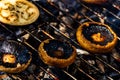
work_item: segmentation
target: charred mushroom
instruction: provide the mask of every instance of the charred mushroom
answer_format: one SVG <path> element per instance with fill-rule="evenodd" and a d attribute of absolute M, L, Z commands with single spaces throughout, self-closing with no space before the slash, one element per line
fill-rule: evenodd
<path fill-rule="evenodd" d="M 17 73 L 22 71 L 25 70 L 30 63 L 32 59 L 31 54 L 26 48 L 27 47 L 25 47 L 21 44 L 15 41 L 9 40 L 1 40 L 0 43 L 0 71 L 6 72 L 9 73 Z"/>
<path fill-rule="evenodd" d="M 39 14 L 39 9 L 36 7 L 38 6 L 36 6 L 32 3 L 27 0 L 0 0 L 0 21 L 6 24 L 17 26 L 27 25 L 32 23 L 36 21 L 39 16 L 40 12 Z"/>
<path fill-rule="evenodd" d="M 102 4 L 106 2 L 108 0 L 80 0 L 83 2 L 90 4 Z"/>
<path fill-rule="evenodd" d="M 117 43 L 117 36 L 114 32 L 108 25 L 96 22 L 87 22 L 85 23 L 84 23 L 78 27 L 76 34 L 77 39 L 80 45 L 84 48 L 92 53 L 105 53 L 109 52 L 114 48 L 116 43 Z"/>
<path fill-rule="evenodd" d="M 66 42 L 64 42 L 57 40 L 48 39 L 44 41 L 40 44 L 40 45 L 38 49 L 40 58 L 41 58 L 44 63 L 49 65 L 52 66 L 58 67 L 61 68 L 67 67 L 69 65 L 73 63 L 76 57 L 76 48 L 70 44 Z"/>

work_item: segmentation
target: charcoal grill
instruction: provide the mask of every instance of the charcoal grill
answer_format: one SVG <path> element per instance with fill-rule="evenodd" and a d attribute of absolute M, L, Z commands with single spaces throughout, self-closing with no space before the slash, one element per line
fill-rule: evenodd
<path fill-rule="evenodd" d="M 93 5 L 85 4 L 81 2 L 78 0 L 66 0 L 66 2 L 63 0 L 32 0 L 31 2 L 33 3 L 39 8 L 40 12 L 40 16 L 37 21 L 29 25 L 20 27 L 11 26 L 1 23 L 0 22 L 1 34 L 2 38 L 15 40 L 21 43 L 26 46 L 29 50 L 31 52 L 32 52 L 33 59 L 29 67 L 24 71 L 20 73 L 16 74 L 9 74 L 5 73 L 8 75 L 8 80 L 59 80 L 88 80 L 120 80 L 120 62 L 117 62 L 113 57 L 112 52 L 108 54 L 95 54 L 93 55 L 81 48 L 76 39 L 75 33 L 78 26 L 84 22 L 90 21 L 93 22 L 99 22 L 104 23 L 110 26 L 116 33 L 118 37 L 118 43 L 115 48 L 116 52 L 120 53 L 120 36 L 119 32 L 120 28 L 120 1 L 118 0 L 109 0 L 109 2 L 104 5 Z M 41 42 L 46 39 L 59 39 L 64 41 L 68 41 L 73 45 L 76 47 L 77 51 L 78 54 L 75 62 L 71 65 L 66 68 L 62 69 L 56 68 L 52 66 L 49 66 L 43 63 L 38 56 L 38 47 Z M 0 73 L 3 74 L 3 72 Z"/>

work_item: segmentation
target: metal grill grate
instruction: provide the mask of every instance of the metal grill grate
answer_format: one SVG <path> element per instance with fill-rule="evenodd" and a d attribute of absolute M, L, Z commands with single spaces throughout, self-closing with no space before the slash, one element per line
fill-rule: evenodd
<path fill-rule="evenodd" d="M 120 25 L 119 20 L 120 22 L 120 15 L 119 17 L 120 11 L 120 7 L 117 1 L 114 1 L 114 3 L 108 3 L 107 6 L 100 6 L 94 7 L 96 6 L 91 6 L 81 3 L 82 2 L 73 0 L 74 4 L 71 3 L 72 5 L 65 3 L 64 0 L 56 0 L 56 2 L 51 2 L 52 0 L 45 1 L 40 0 L 42 1 L 32 1 L 39 9 L 41 14 L 38 20 L 34 23 L 33 24 L 22 27 L 17 27 L 13 29 L 13 27 L 0 23 L 2 29 L 3 28 L 6 32 L 4 33 L 11 33 L 10 39 L 13 39 L 18 41 L 24 44 L 33 54 L 33 60 L 31 64 L 28 68 L 28 69 L 18 74 L 8 74 L 11 79 L 26 80 L 30 79 L 35 80 L 85 80 L 87 79 L 92 80 L 116 80 L 120 79 L 120 63 L 116 61 L 113 57 L 111 51 L 111 54 L 97 55 L 98 54 L 92 55 L 88 53 L 88 52 L 81 48 L 76 40 L 75 33 L 78 26 L 84 22 L 90 21 L 95 22 L 100 22 L 105 23 L 111 26 L 111 28 L 115 31 L 118 36 L 118 40 L 119 40 L 117 45 L 116 48 L 119 52 L 120 43 L 119 45 L 120 40 L 119 35 Z M 49 38 L 52 39 L 62 39 L 60 40 L 68 41 L 77 48 L 78 55 L 77 56 L 76 60 L 73 64 L 68 67 L 64 69 L 60 69 L 53 67 L 45 65 L 39 58 L 38 55 L 38 49 L 37 51 L 39 44 L 44 40 Z M 4 37 L 7 38 L 9 37 Z M 35 70 L 34 68 L 35 65 Z"/>

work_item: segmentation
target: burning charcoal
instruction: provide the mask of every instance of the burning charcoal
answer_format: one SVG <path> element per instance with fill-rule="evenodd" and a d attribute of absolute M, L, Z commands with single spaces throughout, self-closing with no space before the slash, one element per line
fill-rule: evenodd
<path fill-rule="evenodd" d="M 10 43 L 6 41 L 1 41 L 1 46 L 0 44 L 1 47 L 0 52 L 7 53 L 14 53 L 15 49 L 16 49 L 14 45 L 13 47 L 13 43 Z"/>
<path fill-rule="evenodd" d="M 58 24 L 55 22 L 51 22 L 50 25 L 56 26 Z"/>
<path fill-rule="evenodd" d="M 21 37 L 24 38 L 26 40 L 28 40 L 30 36 L 30 34 L 26 34 Z"/>
<path fill-rule="evenodd" d="M 44 72 L 40 72 L 39 76 L 40 78 L 44 76 Z"/>
<path fill-rule="evenodd" d="M 11 78 L 12 76 L 13 80 L 28 80 L 28 76 L 31 74 L 26 70 L 25 71 L 15 74 L 9 74 Z"/>
<path fill-rule="evenodd" d="M 108 80 L 107 77 L 108 76 L 102 75 L 97 78 L 99 80 Z"/>
<path fill-rule="evenodd" d="M 77 5 L 76 0 L 62 0 L 64 3 L 68 8 L 72 8 L 76 7 L 76 3 Z"/>
<path fill-rule="evenodd" d="M 75 64 L 79 67 L 81 64 L 81 62 L 79 58 L 77 56 L 76 59 Z M 68 69 L 69 69 L 69 68 L 68 67 Z M 75 69 L 75 71 L 76 71 L 76 70 Z"/>
<path fill-rule="evenodd" d="M 16 36 L 10 32 L 5 30 L 4 28 L 0 27 L 0 38 L 7 39 L 12 39 L 16 38 Z"/>
<path fill-rule="evenodd" d="M 54 79 L 57 80 L 65 80 L 63 79 L 72 80 L 68 77 L 67 77 L 62 69 L 54 67 L 49 67 L 49 72 L 50 72 L 54 75 Z"/>
<path fill-rule="evenodd" d="M 58 29 L 63 33 L 68 36 L 69 36 L 69 32 L 68 34 L 66 30 L 67 30 L 67 26 L 66 28 L 65 24 L 61 23 L 60 22 L 59 27 Z M 60 35 L 61 35 L 58 31 L 54 31 L 55 34 Z"/>
<path fill-rule="evenodd" d="M 42 79 L 40 80 L 53 80 L 55 79 L 46 78 L 44 78 Z"/>
<path fill-rule="evenodd" d="M 115 72 L 110 72 L 109 75 L 111 77 L 115 80 L 119 79 L 118 80 L 120 79 L 120 74 Z"/>
<path fill-rule="evenodd" d="M 55 3 L 59 0 L 46 0 L 50 3 Z"/>
<path fill-rule="evenodd" d="M 65 24 L 61 23 L 59 26 L 59 30 L 62 32 L 66 32 L 66 28 Z"/>
<path fill-rule="evenodd" d="M 112 53 L 113 58 L 120 62 L 120 53 L 117 52 L 115 48 L 114 50 L 113 48 Z"/>
<path fill-rule="evenodd" d="M 17 36 L 21 34 L 23 31 L 20 27 L 17 31 L 16 29 L 16 33 L 15 33 Z"/>
<path fill-rule="evenodd" d="M 61 2 L 58 2 L 59 8 L 63 11 L 68 12 L 68 10 L 66 6 Z"/>
<path fill-rule="evenodd" d="M 100 70 L 104 73 L 105 73 L 105 71 L 104 64 L 98 60 L 96 60 L 96 62 Z"/>
<path fill-rule="evenodd" d="M 43 80 L 46 79 L 44 80 L 49 79 L 50 79 L 50 77 L 47 73 L 46 75 L 45 73 L 44 78 Z"/>
<path fill-rule="evenodd" d="M 36 65 L 32 64 L 28 67 L 28 71 L 31 73 L 35 73 L 34 72 L 36 68 Z"/>
<path fill-rule="evenodd" d="M 108 18 L 102 14 L 100 15 L 99 16 L 100 22 L 104 24 L 105 23 L 105 19 Z"/>
<path fill-rule="evenodd" d="M 21 78 L 15 75 L 11 75 L 11 76 L 13 79 L 11 80 L 15 79 L 13 80 L 21 80 Z"/>
<path fill-rule="evenodd" d="M 120 10 L 120 1 L 118 0 L 111 0 L 114 1 L 114 5 L 116 8 Z"/>
<path fill-rule="evenodd" d="M 110 62 L 108 58 L 109 58 L 108 55 L 101 55 L 101 57 L 104 61 L 109 62 Z"/>
<path fill-rule="evenodd" d="M 85 22 L 87 23 L 83 23 L 82 26 L 81 24 L 77 30 L 76 35 L 78 41 L 81 46 L 87 50 L 92 53 L 106 53 L 111 51 L 115 46 L 117 42 L 117 36 L 115 32 L 107 25 L 101 23 L 93 22 Z"/>
<path fill-rule="evenodd" d="M 61 18 L 63 22 L 67 25 L 71 26 L 73 24 L 73 20 L 69 17 L 65 17 L 65 16 Z"/>
<path fill-rule="evenodd" d="M 95 65 L 95 61 L 93 60 L 87 60 L 90 65 Z"/>
<path fill-rule="evenodd" d="M 83 16 L 82 16 L 77 13 L 76 13 L 71 17 L 74 19 L 79 20 L 83 18 Z"/>
<path fill-rule="evenodd" d="M 120 17 L 120 12 L 118 12 L 117 15 L 118 16 Z"/>

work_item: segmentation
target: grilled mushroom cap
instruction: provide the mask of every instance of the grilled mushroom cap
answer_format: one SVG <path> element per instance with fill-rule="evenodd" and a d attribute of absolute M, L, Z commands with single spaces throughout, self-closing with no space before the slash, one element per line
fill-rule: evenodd
<path fill-rule="evenodd" d="M 77 39 L 80 45 L 84 48 L 92 53 L 106 53 L 111 51 L 114 47 L 117 42 L 117 36 L 113 31 L 108 25 L 96 22 L 88 22 L 84 23 L 78 27 L 76 34 Z"/>
<path fill-rule="evenodd" d="M 40 15 L 39 10 L 37 7 L 38 6 L 36 6 L 32 3 L 27 0 L 1 0 L 0 3 L 0 21 L 6 24 L 17 26 L 21 26 L 30 24 L 34 22 L 38 19 L 39 15 Z"/>
<path fill-rule="evenodd" d="M 80 0 L 83 2 L 91 4 L 102 4 L 106 2 L 108 0 Z"/>
<path fill-rule="evenodd" d="M 21 44 L 15 41 L 9 40 L 1 40 L 0 43 L 0 71 L 11 73 L 17 73 L 22 71 L 25 70 L 30 63 L 32 59 L 31 54 L 26 48 L 27 47 L 25 47 Z"/>
<path fill-rule="evenodd" d="M 41 58 L 44 63 L 49 65 L 61 68 L 67 67 L 69 65 L 73 63 L 76 57 L 76 48 L 70 44 L 66 42 L 64 42 L 57 40 L 48 39 L 44 41 L 40 44 L 40 45 L 38 49 L 40 58 Z"/>

